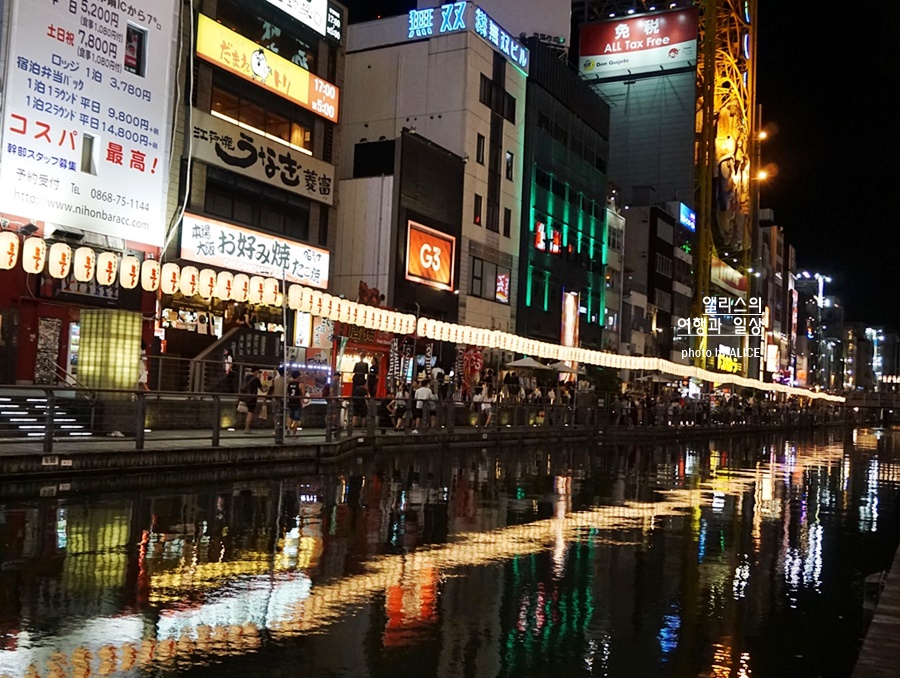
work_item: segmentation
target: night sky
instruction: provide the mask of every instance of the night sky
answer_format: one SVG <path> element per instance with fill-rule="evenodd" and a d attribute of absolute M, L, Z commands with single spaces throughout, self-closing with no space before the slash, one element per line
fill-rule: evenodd
<path fill-rule="evenodd" d="M 900 153 L 896 121 L 900 88 L 900 67 L 895 44 L 900 18 L 900 3 L 878 3 L 867 10 L 845 2 L 844 6 L 774 0 L 759 0 L 758 102 L 763 108 L 763 121 L 774 133 L 763 148 L 763 163 L 777 165 L 777 176 L 770 178 L 763 189 L 761 205 L 775 210 L 775 219 L 797 251 L 798 266 L 833 277 L 825 292 L 842 296 L 850 319 L 900 329 L 900 260 L 900 225 L 891 197 L 900 197 L 900 175 L 894 162 Z M 415 6 L 415 0 L 346 0 L 352 22 L 397 14 Z"/>

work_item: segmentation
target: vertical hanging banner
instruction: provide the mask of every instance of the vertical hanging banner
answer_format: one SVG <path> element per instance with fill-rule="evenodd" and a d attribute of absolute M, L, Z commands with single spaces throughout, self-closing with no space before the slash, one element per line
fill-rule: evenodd
<path fill-rule="evenodd" d="M 432 342 L 428 342 L 425 347 L 425 362 L 424 369 L 426 377 L 430 382 L 432 376 L 432 364 L 434 344 Z"/>
<path fill-rule="evenodd" d="M 12 5 L 3 107 L 2 146 L 0 150 L 0 201 L 7 212 L 151 245 L 162 245 L 165 237 L 164 206 L 168 172 L 167 157 L 170 140 L 172 50 L 178 15 L 177 0 L 121 0 L 115 3 L 96 0 L 15 0 Z"/>

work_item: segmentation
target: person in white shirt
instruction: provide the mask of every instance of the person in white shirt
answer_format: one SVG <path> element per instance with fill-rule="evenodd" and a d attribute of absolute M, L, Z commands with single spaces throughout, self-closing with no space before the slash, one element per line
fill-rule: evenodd
<path fill-rule="evenodd" d="M 423 420 L 426 425 L 431 412 L 431 401 L 435 399 L 434 394 L 426 381 L 422 380 L 415 392 L 415 427 L 412 433 L 417 433 L 419 427 L 423 425 Z"/>

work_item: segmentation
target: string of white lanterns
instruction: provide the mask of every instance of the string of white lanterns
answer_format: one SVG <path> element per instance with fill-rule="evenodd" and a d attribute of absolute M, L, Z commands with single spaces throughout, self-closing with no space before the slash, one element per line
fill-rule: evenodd
<path fill-rule="evenodd" d="M 287 302 L 290 309 L 373 330 L 404 335 L 414 334 L 432 340 L 495 349 L 559 361 L 566 361 L 632 371 L 662 372 L 680 377 L 720 383 L 726 381 L 740 387 L 843 403 L 845 398 L 775 383 L 767 383 L 744 377 L 719 373 L 654 357 L 628 356 L 543 342 L 500 331 L 461 325 L 362 304 L 299 285 L 291 285 L 287 290 Z M 26 237 L 22 243 L 16 233 L 4 230 L 0 235 L 0 270 L 12 270 L 20 258 L 24 272 L 37 274 L 46 270 L 51 277 L 62 279 L 72 274 L 78 282 L 90 282 L 96 278 L 99 285 L 111 285 L 117 281 L 124 289 L 134 289 L 139 283 L 145 291 L 171 295 L 179 291 L 186 296 L 200 295 L 204 298 L 272 306 L 283 304 L 282 282 L 275 278 L 223 272 L 149 260 L 142 261 L 131 255 L 120 257 L 111 252 L 95 253 L 90 247 L 80 247 L 73 251 L 67 243 L 58 242 L 48 246 L 45 240 L 36 236 Z"/>

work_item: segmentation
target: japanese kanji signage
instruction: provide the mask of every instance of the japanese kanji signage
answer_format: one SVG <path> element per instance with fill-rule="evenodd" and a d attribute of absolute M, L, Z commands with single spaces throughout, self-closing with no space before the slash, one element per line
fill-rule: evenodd
<path fill-rule="evenodd" d="M 198 18 L 197 39 L 197 55 L 225 70 L 256 84 L 284 98 L 333 122 L 337 122 L 339 91 L 336 86 L 201 14 Z"/>
<path fill-rule="evenodd" d="M 590 78 L 602 78 L 662 71 L 697 65 L 697 47 L 698 17 L 696 9 L 691 8 L 662 13 L 641 15 L 625 19 L 620 18 L 584 25 L 581 30 L 579 67 L 582 74 Z"/>
<path fill-rule="evenodd" d="M 530 57 L 529 50 L 494 21 L 482 8 L 465 1 L 447 3 L 437 7 L 414 9 L 407 13 L 407 39 L 423 39 L 468 30 L 473 31 L 506 57 L 509 62 L 527 74 L 529 69 Z"/>
<path fill-rule="evenodd" d="M 97 0 L 17 0 L 12 4 L 0 154 L 0 204 L 9 212 L 153 246 L 163 245 L 170 136 L 172 49 L 179 9 L 176 0 L 120 0 L 114 3 Z"/>
<path fill-rule="evenodd" d="M 499 51 L 515 66 L 519 68 L 527 75 L 529 71 L 530 57 L 529 50 L 520 43 L 495 22 L 490 17 L 482 8 L 476 7 L 474 11 L 474 32 L 492 45 L 495 49 Z"/>
<path fill-rule="evenodd" d="M 185 214 L 182 223 L 180 246 L 180 257 L 209 266 L 227 269 L 232 271 L 281 279 L 283 275 L 288 282 L 324 289 L 328 288 L 328 280 L 330 256 L 328 251 L 308 245 L 195 215 Z"/>
<path fill-rule="evenodd" d="M 210 114 L 194 109 L 192 114 L 193 132 L 193 156 L 197 159 L 298 194 L 329 205 L 333 204 L 335 168 L 331 165 L 257 133 L 246 130 Z"/>

